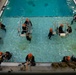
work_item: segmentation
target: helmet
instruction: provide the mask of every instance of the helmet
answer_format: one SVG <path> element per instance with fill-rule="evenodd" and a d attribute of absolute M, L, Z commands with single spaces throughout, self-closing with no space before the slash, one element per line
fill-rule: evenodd
<path fill-rule="evenodd" d="M 0 56 L 1 55 L 4 53 L 0 52 Z"/>
<path fill-rule="evenodd" d="M 63 24 L 61 24 L 59 25 L 63 27 Z"/>
<path fill-rule="evenodd" d="M 32 53 L 29 53 L 28 56 L 28 58 L 31 58 L 33 56 Z"/>

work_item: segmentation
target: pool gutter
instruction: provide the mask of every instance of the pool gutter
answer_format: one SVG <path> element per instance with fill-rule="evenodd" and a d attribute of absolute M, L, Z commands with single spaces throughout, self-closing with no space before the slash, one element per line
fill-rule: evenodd
<path fill-rule="evenodd" d="M 75 4 L 76 4 L 76 0 L 73 0 Z"/>
<path fill-rule="evenodd" d="M 8 72 L 15 73 L 76 73 L 76 71 L 73 69 L 69 67 L 65 68 L 53 68 L 51 64 L 53 64 L 51 62 L 47 63 L 47 62 L 44 63 L 40 62 L 36 62 L 36 66 L 29 66 L 28 64 L 28 70 L 23 70 L 23 72 L 20 68 L 22 67 L 18 65 L 22 63 L 14 63 L 10 62 L 12 63 L 8 62 L 2 62 L 1 64 L 2 70 L 0 70 L 0 74 L 1 72 L 5 73 L 4 72 L 6 73 Z"/>
<path fill-rule="evenodd" d="M 17 66 L 22 63 L 18 63 L 10 62 L 3 62 L 2 64 L 1 62 L 1 66 Z M 51 66 L 51 63 L 44 63 L 38 62 L 37 61 L 36 66 Z"/>
<path fill-rule="evenodd" d="M 8 0 L 1 0 L 0 5 L 0 17 L 1 17 L 4 10 L 8 2 Z"/>

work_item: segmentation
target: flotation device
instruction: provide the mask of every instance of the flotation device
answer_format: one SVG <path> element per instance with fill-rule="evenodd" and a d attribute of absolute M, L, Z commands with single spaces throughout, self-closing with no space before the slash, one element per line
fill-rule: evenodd
<path fill-rule="evenodd" d="M 65 37 L 66 35 L 66 33 L 60 33 L 60 36 Z"/>

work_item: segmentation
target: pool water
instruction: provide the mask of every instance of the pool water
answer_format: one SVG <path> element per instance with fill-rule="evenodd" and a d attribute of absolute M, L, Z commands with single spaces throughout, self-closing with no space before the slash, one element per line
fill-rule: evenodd
<path fill-rule="evenodd" d="M 14 62 L 24 62 L 25 60 L 25 58 L 28 53 L 32 53 L 35 57 L 36 62 L 58 62 L 62 60 L 63 56 L 68 55 L 76 55 L 76 40 L 75 42 L 76 38 L 74 37 L 76 37 L 75 33 L 76 34 L 75 28 L 76 28 L 75 22 L 74 25 L 72 25 L 73 32 L 65 37 L 60 37 L 60 36 L 56 34 L 50 38 L 52 39 L 50 40 L 49 41 L 47 34 L 48 36 L 49 29 L 51 26 L 54 30 L 55 31 L 56 26 L 59 26 L 62 22 L 64 25 L 64 31 L 66 28 L 66 24 L 64 23 L 68 23 L 70 24 L 71 19 L 72 21 L 72 17 L 29 17 L 29 18 L 31 21 L 33 25 L 32 40 L 30 44 L 29 40 L 28 42 L 25 37 L 23 37 L 19 36 L 18 29 L 25 20 L 26 17 L 21 18 L 21 17 L 19 18 L 3 18 L 3 23 L 6 25 L 7 31 L 5 34 L 4 40 L 1 48 L 1 51 L 5 52 L 6 51 L 10 51 L 13 55 L 12 59 L 9 61 Z"/>
<path fill-rule="evenodd" d="M 8 4 L 5 11 L 4 10 L 3 16 L 6 17 L 20 17 L 21 16 L 26 17 L 30 17 L 45 16 L 56 16 L 54 17 L 59 16 L 72 16 L 73 14 L 73 13 L 72 9 L 68 6 L 67 1 L 68 0 L 9 0 Z"/>
<path fill-rule="evenodd" d="M 73 12 L 73 14 L 76 13 L 76 5 L 73 0 L 67 0 L 67 4 L 69 7 Z"/>
<path fill-rule="evenodd" d="M 56 34 L 50 38 L 52 39 L 50 40 L 48 39 L 48 35 L 50 27 L 53 28 L 54 33 L 56 28 L 56 27 L 60 25 L 62 22 L 64 25 L 64 31 L 67 28 L 66 23 L 71 23 L 73 13 L 72 8 L 71 10 L 67 4 L 66 0 L 9 0 L 9 2 L 2 16 L 2 22 L 5 26 L 6 24 L 6 29 L 7 29 L 6 33 L 2 30 L 0 30 L 0 37 L 2 37 L 2 40 L 0 40 L 0 51 L 4 51 L 3 52 L 7 51 L 11 52 L 13 56 L 12 56 L 11 60 L 7 61 L 14 62 L 25 62 L 25 58 L 28 53 L 32 53 L 35 57 L 36 62 L 58 62 L 62 60 L 63 56 L 68 55 L 75 55 L 76 57 L 76 44 L 75 39 L 76 35 L 76 27 L 75 22 L 72 26 L 73 32 L 65 37 L 60 37 L 60 36 Z M 21 26 L 24 22 L 27 17 L 31 20 L 33 26 L 32 30 L 33 30 L 32 35 L 32 39 L 31 43 L 25 39 L 27 38 L 19 36 L 18 29 L 20 28 L 21 31 Z"/>

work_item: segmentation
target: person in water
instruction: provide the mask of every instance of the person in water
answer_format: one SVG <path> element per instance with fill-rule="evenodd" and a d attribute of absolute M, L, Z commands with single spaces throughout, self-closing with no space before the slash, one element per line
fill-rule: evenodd
<path fill-rule="evenodd" d="M 0 22 L 0 28 L 6 32 L 6 30 L 5 25 Z"/>
<path fill-rule="evenodd" d="M 32 26 L 32 23 L 31 22 L 27 17 L 24 23 L 25 24 Z"/>
<path fill-rule="evenodd" d="M 26 33 L 26 39 L 31 42 L 31 39 L 32 37 L 30 33 Z"/>
<path fill-rule="evenodd" d="M 67 28 L 68 26 L 67 31 L 68 33 L 72 33 L 72 28 L 67 22 Z"/>
<path fill-rule="evenodd" d="M 64 56 L 62 60 L 62 62 L 70 62 L 71 61 L 71 57 L 69 56 Z"/>
<path fill-rule="evenodd" d="M 27 32 L 27 25 L 25 24 L 22 25 L 22 30 L 21 34 L 23 34 Z"/>
<path fill-rule="evenodd" d="M 3 52 L 0 52 L 0 65 L 1 67 L 1 63 L 2 63 L 4 59 L 3 58 Z"/>
<path fill-rule="evenodd" d="M 72 56 L 64 56 L 62 60 L 62 62 L 74 62 L 72 61 L 76 62 L 76 58 L 73 54 Z"/>
<path fill-rule="evenodd" d="M 10 60 L 12 56 L 13 55 L 9 52 L 7 50 L 3 56 L 5 60 Z"/>
<path fill-rule="evenodd" d="M 73 54 L 71 57 L 72 62 L 73 61 L 76 62 L 76 58 Z"/>
<path fill-rule="evenodd" d="M 35 60 L 35 58 L 32 53 L 29 53 L 26 57 L 25 59 L 27 63 L 31 65 L 31 66 L 35 66 L 36 65 Z"/>
<path fill-rule="evenodd" d="M 48 36 L 49 39 L 51 39 L 51 36 L 55 35 L 53 34 L 53 30 L 54 29 L 50 28 Z"/>
<path fill-rule="evenodd" d="M 71 26 L 68 26 L 67 31 L 69 34 L 70 32 L 71 34 L 72 30 Z"/>
<path fill-rule="evenodd" d="M 59 34 L 62 33 L 64 33 L 63 28 L 63 24 L 60 24 L 59 29 Z"/>
<path fill-rule="evenodd" d="M 27 25 L 27 31 L 28 33 L 32 33 L 32 23 L 31 22 L 27 17 L 24 23 L 25 24 Z"/>
<path fill-rule="evenodd" d="M 71 26 L 73 23 L 74 22 L 76 22 L 76 14 L 74 14 L 73 19 L 71 22 Z"/>

